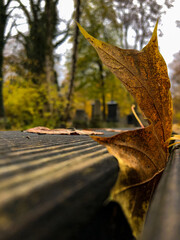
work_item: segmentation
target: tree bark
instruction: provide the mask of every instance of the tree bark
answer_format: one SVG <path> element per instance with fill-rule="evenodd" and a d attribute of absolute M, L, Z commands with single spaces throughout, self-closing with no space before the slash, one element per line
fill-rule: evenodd
<path fill-rule="evenodd" d="M 0 120 L 4 119 L 5 121 L 4 101 L 3 103 L 3 62 L 4 58 L 3 53 L 5 42 L 5 35 L 4 37 L 5 32 L 6 22 L 7 22 L 6 5 L 5 6 L 4 1 L 0 1 Z"/>
<path fill-rule="evenodd" d="M 4 118 L 5 116 L 4 106 L 3 97 L 3 70 L 2 72 L 3 64 L 3 56 L 2 52 L 3 48 L 1 41 L 2 42 L 0 39 L 0 118 Z M 1 32 L 1 28 L 0 26 L 0 30 Z M 0 37 L 1 39 L 1 35 Z"/>
<path fill-rule="evenodd" d="M 57 14 L 56 10 L 57 2 L 59 1 L 46 0 L 45 13 L 46 20 L 45 18 L 46 24 L 45 28 L 46 30 L 46 42 L 45 61 L 45 74 L 48 90 L 49 106 L 49 110 L 52 115 L 53 111 L 53 106 L 51 102 L 51 98 L 52 96 L 51 92 L 51 88 L 54 84 L 55 85 L 58 87 L 57 79 L 54 68 L 54 51 L 53 40 L 56 29 L 57 21 Z"/>
<path fill-rule="evenodd" d="M 26 69 L 33 73 L 35 77 L 34 83 L 40 84 L 39 79 L 39 75 L 43 75 L 45 76 L 44 80 L 49 84 L 57 84 L 57 79 L 56 74 L 54 68 L 54 49 L 55 47 L 53 41 L 55 40 L 57 33 L 58 16 L 57 11 L 57 5 L 59 0 L 47 0 L 43 1 L 41 0 L 37 1 L 33 0 L 28 0 L 32 9 L 28 10 L 21 0 L 17 0 L 27 19 L 27 22 L 29 26 L 29 33 L 25 35 L 22 34 L 27 60 Z M 45 2 L 45 6 L 41 7 L 41 2 Z"/>
<path fill-rule="evenodd" d="M 45 13 L 46 17 L 46 43 L 45 68 L 46 80 L 48 84 L 57 84 L 56 73 L 55 75 L 54 64 L 54 56 L 53 52 L 54 48 L 53 44 L 53 40 L 56 28 L 57 22 L 57 13 L 56 11 L 57 1 L 47 0 L 46 1 Z"/>
<path fill-rule="evenodd" d="M 67 103 L 65 111 L 65 121 L 69 120 L 70 116 L 70 108 L 72 103 L 72 99 L 74 87 L 75 73 L 76 69 L 77 57 L 78 43 L 79 29 L 76 24 L 75 27 L 74 33 L 73 50 L 72 57 L 71 74 L 69 88 L 67 98 Z M 80 12 L 81 0 L 75 0 L 75 20 L 78 22 L 80 22 Z"/>
<path fill-rule="evenodd" d="M 103 67 L 102 62 L 99 61 L 98 63 L 100 76 L 101 93 L 102 108 L 102 111 L 103 121 L 107 120 L 106 119 L 106 104 L 105 89 L 105 84 L 103 72 Z"/>

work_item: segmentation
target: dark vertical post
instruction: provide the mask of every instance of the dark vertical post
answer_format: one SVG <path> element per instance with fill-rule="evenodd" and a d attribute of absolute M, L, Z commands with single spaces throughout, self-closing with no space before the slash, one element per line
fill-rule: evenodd
<path fill-rule="evenodd" d="M 0 118 L 1 122 L 3 119 L 5 122 L 5 115 L 3 99 L 3 53 L 5 42 L 5 38 L 4 33 L 5 35 L 5 30 L 7 18 L 6 10 L 8 5 L 7 4 L 5 5 L 4 1 L 0 1 Z"/>
<path fill-rule="evenodd" d="M 69 119 L 71 102 L 72 102 L 72 98 L 74 86 L 75 74 L 76 69 L 77 57 L 78 43 L 79 29 L 77 25 L 75 27 L 74 36 L 73 49 L 72 58 L 71 73 L 69 89 L 67 97 L 67 104 L 65 112 L 65 121 L 67 121 Z M 80 22 L 80 10 L 81 0 L 75 0 L 75 20 L 78 22 Z"/>

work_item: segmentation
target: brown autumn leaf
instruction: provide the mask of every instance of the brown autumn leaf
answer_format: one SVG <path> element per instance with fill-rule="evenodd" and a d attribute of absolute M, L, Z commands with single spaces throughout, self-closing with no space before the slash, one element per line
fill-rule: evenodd
<path fill-rule="evenodd" d="M 149 42 L 141 51 L 130 49 L 123 49 L 113 46 L 102 41 L 96 39 L 90 35 L 78 24 L 80 30 L 84 36 L 91 44 L 96 50 L 103 63 L 120 79 L 127 89 L 132 95 L 135 99 L 147 119 L 154 124 L 158 138 L 162 145 L 171 136 L 172 126 L 172 103 L 170 91 L 170 83 L 167 71 L 167 67 L 165 62 L 159 51 L 158 47 L 157 34 L 157 23 L 154 29 L 151 40 Z"/>
<path fill-rule="evenodd" d="M 110 153 L 116 157 L 119 163 L 120 171 L 117 181 L 111 192 L 111 198 L 120 203 L 132 229 L 135 237 L 139 237 L 143 227 L 145 217 L 148 207 L 149 201 L 160 177 L 165 167 L 168 157 L 168 150 L 166 142 L 171 137 L 172 127 L 172 103 L 170 91 L 170 82 L 168 76 L 166 64 L 158 49 L 157 32 L 157 23 L 149 43 L 140 51 L 129 49 L 122 49 L 111 45 L 96 39 L 90 35 L 78 24 L 80 30 L 84 36 L 96 50 L 103 63 L 119 78 L 127 89 L 136 100 L 144 115 L 148 119 L 150 123 L 148 127 L 132 131 L 127 131 L 112 137 L 107 138 L 97 137 L 91 137 L 96 141 L 106 146 Z"/>
<path fill-rule="evenodd" d="M 167 156 L 160 143 L 157 138 L 156 133 L 155 135 L 153 125 L 148 126 L 148 127 L 130 131 L 126 131 L 117 135 L 110 137 L 91 137 L 96 141 L 106 146 L 109 152 L 117 158 L 120 164 L 121 169 L 122 173 L 120 175 L 119 190 L 122 191 L 131 187 L 137 186 L 137 185 L 145 183 L 153 178 L 161 172 L 162 172 L 164 168 L 167 161 Z M 130 178 L 127 178 L 127 174 L 131 176 Z"/>
<path fill-rule="evenodd" d="M 59 135 L 101 135 L 105 134 L 103 132 L 99 132 L 90 130 L 76 130 L 78 129 L 72 130 L 62 128 L 58 129 L 50 129 L 45 127 L 39 126 L 40 127 L 36 127 L 25 130 L 24 132 L 34 133 L 41 134 Z"/>
<path fill-rule="evenodd" d="M 136 130 L 130 131 L 126 131 L 115 136 L 106 138 L 100 137 L 92 137 L 93 139 L 101 144 L 105 145 L 110 153 L 115 156 L 119 163 L 120 169 L 119 175 L 115 185 L 112 189 L 110 195 L 110 199 L 118 202 L 121 206 L 133 231 L 134 237 L 139 237 L 143 227 L 146 214 L 149 205 L 149 201 L 152 195 L 154 189 L 165 167 L 167 160 L 167 155 L 157 138 L 156 134 L 155 134 L 153 125 L 151 124 L 150 126 Z"/>

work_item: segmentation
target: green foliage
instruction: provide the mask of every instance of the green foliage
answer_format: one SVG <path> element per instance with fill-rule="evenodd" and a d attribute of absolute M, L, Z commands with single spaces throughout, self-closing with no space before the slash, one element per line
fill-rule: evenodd
<path fill-rule="evenodd" d="M 56 87 L 54 86 L 49 87 L 45 83 L 38 86 L 32 83 L 32 81 L 25 81 L 23 78 L 17 77 L 15 79 L 11 79 L 5 82 L 4 87 L 4 102 L 9 125 L 9 128 L 14 129 L 23 129 L 40 125 L 53 128 L 59 126 L 60 122 L 60 113 L 63 107 L 63 101 L 60 101 Z"/>
<path fill-rule="evenodd" d="M 87 111 L 88 115 L 90 116 L 91 109 L 90 106 L 92 102 L 97 99 L 101 100 L 102 108 L 102 112 L 107 112 L 107 108 L 104 104 L 111 100 L 118 102 L 120 109 L 121 115 L 127 114 L 131 111 L 130 108 L 133 101 L 128 92 L 124 90 L 124 88 L 118 79 L 113 76 L 113 74 L 109 72 L 107 68 L 103 66 L 97 54 L 93 48 L 85 41 L 82 35 L 80 35 L 78 41 L 78 59 L 76 67 L 75 85 L 73 102 L 74 100 L 74 108 L 82 108 Z M 96 37 L 107 41 L 116 44 L 119 38 L 118 33 L 116 30 L 118 26 L 116 19 L 116 15 L 113 8 L 112 1 L 106 0 L 97 1 L 93 0 L 88 2 L 82 2 L 81 11 L 81 24 L 87 29 L 89 33 Z M 67 68 L 70 69 L 70 59 L 67 59 Z"/>
<path fill-rule="evenodd" d="M 117 102 L 119 107 L 120 107 L 120 112 L 121 116 L 125 116 L 131 113 L 131 105 L 135 103 L 133 98 L 119 80 L 114 75 L 110 74 L 109 75 L 106 80 L 106 86 L 107 102 L 113 100 Z"/>
<path fill-rule="evenodd" d="M 176 123 L 180 123 L 180 52 L 174 54 L 174 58 L 172 62 L 169 66 L 171 70 L 170 72 L 171 84 L 171 90 L 173 98 L 173 102 L 174 116 L 174 122 Z"/>
<path fill-rule="evenodd" d="M 104 93 L 106 97 L 106 102 L 108 102 L 112 100 L 116 101 L 120 107 L 120 112 L 122 117 L 123 116 L 129 114 L 131 111 L 131 106 L 134 102 L 133 98 L 131 96 L 124 87 L 118 79 L 105 68 L 104 69 L 104 82 L 105 84 L 104 89 Z M 99 76 L 98 69 L 92 68 L 94 69 L 88 68 L 87 67 L 87 72 L 79 71 L 77 76 L 79 84 L 76 88 L 75 101 L 79 98 L 80 98 L 81 103 L 84 97 L 84 101 L 93 101 L 96 99 L 101 99 L 102 90 L 100 81 L 99 80 Z M 80 73 L 84 73 L 84 75 L 82 74 Z"/>

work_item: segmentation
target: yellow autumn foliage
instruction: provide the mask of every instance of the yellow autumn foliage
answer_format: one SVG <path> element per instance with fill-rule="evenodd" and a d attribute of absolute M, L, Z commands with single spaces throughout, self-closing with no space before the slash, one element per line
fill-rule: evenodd
<path fill-rule="evenodd" d="M 60 100 L 56 86 L 47 86 L 46 82 L 40 85 L 34 84 L 29 79 L 28 81 L 20 77 L 16 77 L 8 80 L 4 84 L 4 102 L 6 113 L 7 120 L 7 124 L 9 129 L 22 129 L 36 126 L 41 125 L 54 128 L 59 126 L 60 124 L 61 109 L 63 108 L 63 101 Z"/>

